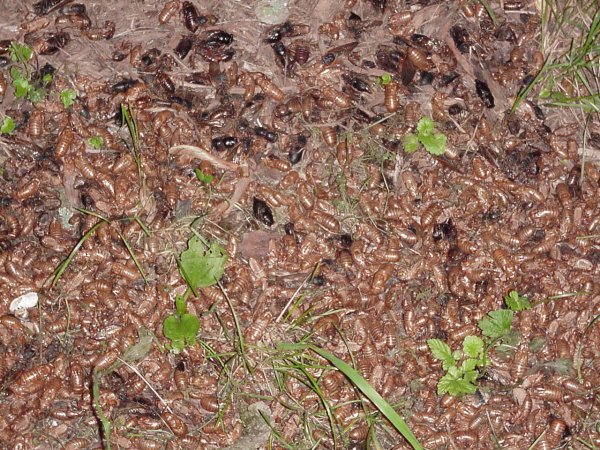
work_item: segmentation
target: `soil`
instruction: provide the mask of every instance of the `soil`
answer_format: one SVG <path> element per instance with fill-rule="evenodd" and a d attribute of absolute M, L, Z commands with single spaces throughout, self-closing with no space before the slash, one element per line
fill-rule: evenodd
<path fill-rule="evenodd" d="M 600 325 L 593 320 L 600 314 L 599 115 L 583 118 L 579 113 L 538 103 L 533 93 L 511 113 L 514 98 L 540 69 L 539 39 L 540 15 L 534 2 L 491 2 L 497 24 L 477 2 L 293 0 L 273 18 L 255 14 L 260 2 L 225 1 L 183 2 L 107 0 L 87 3 L 83 13 L 70 1 L 44 0 L 40 2 L 3 2 L 0 39 L 24 42 L 35 50 L 31 61 L 11 62 L 6 41 L 0 45 L 0 118 L 13 117 L 17 129 L 0 137 L 0 449 L 89 449 L 323 448 L 411 448 L 399 433 L 347 379 L 315 354 L 280 345 L 308 340 L 353 365 L 404 418 L 426 449 L 530 449 L 581 448 L 600 447 Z M 466 336 L 482 336 L 477 323 L 490 312 L 507 308 L 504 298 L 513 290 L 528 298 L 533 308 L 514 312 L 511 331 L 499 340 L 486 339 L 489 364 L 480 369 L 476 391 L 462 396 L 438 395 L 438 382 L 445 372 L 428 348 L 427 339 L 441 339 L 458 350 Z M 187 311 L 201 321 L 195 344 L 178 353 L 168 350 L 162 322 L 175 312 L 174 298 L 187 290 L 177 262 L 194 232 L 228 250 L 229 257 L 219 286 L 206 287 L 188 298 Z M 426 116 L 447 139 L 445 155 L 403 151 L 403 140 Z M 15 97 L 10 70 L 20 66 L 46 95 L 39 103 Z M 28 293 L 38 293 L 38 304 L 15 310 L 13 300 Z M 140 146 L 126 125 L 122 107 L 133 115 Z M 59 94 L 71 88 L 78 95 L 72 106 L 64 106 Z M 102 430 L 101 412 L 110 424 L 110 437 Z M 40 79 L 49 72 L 53 79 L 43 87 Z"/>

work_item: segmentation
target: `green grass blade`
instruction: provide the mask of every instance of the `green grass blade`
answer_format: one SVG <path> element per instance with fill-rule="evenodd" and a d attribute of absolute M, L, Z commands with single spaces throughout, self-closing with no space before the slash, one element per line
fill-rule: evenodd
<path fill-rule="evenodd" d="M 89 215 L 97 218 L 103 221 L 108 223 L 109 221 L 108 219 L 96 212 L 92 211 L 82 208 L 74 207 L 75 210 L 82 213 L 83 214 Z"/>
<path fill-rule="evenodd" d="M 267 426 L 271 429 L 272 434 L 278 442 L 284 449 L 289 450 L 294 450 L 295 447 L 288 443 L 280 432 L 274 427 L 269 419 L 263 411 L 258 410 L 260 415 L 265 422 Z"/>
<path fill-rule="evenodd" d="M 140 218 L 136 216 L 134 219 L 139 226 L 147 237 L 151 237 L 151 231 L 144 223 Z"/>
<path fill-rule="evenodd" d="M 348 377 L 353 384 L 374 404 L 390 421 L 394 426 L 405 438 L 412 446 L 416 450 L 421 450 L 423 448 L 406 423 L 392 407 L 358 372 L 345 362 L 331 353 L 312 344 L 307 344 L 309 348 L 321 356 L 326 359 Z"/>
<path fill-rule="evenodd" d="M 104 414 L 99 401 L 99 374 L 94 370 L 93 377 L 93 404 L 97 415 L 101 422 L 103 430 L 103 436 L 105 444 L 103 448 L 107 450 L 111 450 L 110 434 L 111 434 L 110 422 Z"/>
<path fill-rule="evenodd" d="M 305 383 L 310 389 L 316 393 L 324 407 L 328 418 L 331 429 L 333 440 L 334 448 L 337 448 L 337 434 L 335 431 L 337 427 L 332 408 L 319 386 L 317 381 L 307 370 L 307 366 L 305 366 L 301 363 L 297 363 L 295 368 L 301 372 L 305 376 L 309 383 Z"/>
<path fill-rule="evenodd" d="M 599 319 L 600 321 L 600 314 L 598 314 L 591 320 L 587 327 L 587 329 L 591 328 Z"/>
<path fill-rule="evenodd" d="M 146 275 L 134 251 L 129 242 L 123 234 L 119 231 L 119 237 L 120 237 L 128 252 L 132 258 L 145 283 L 148 284 L 148 280 Z"/>
<path fill-rule="evenodd" d="M 133 147 L 133 153 L 134 159 L 139 170 L 141 171 L 140 147 L 139 133 L 138 129 L 137 122 L 134 117 L 130 107 L 123 104 L 121 106 L 122 117 L 126 124 L 128 128 L 130 135 L 132 139 Z"/>
<path fill-rule="evenodd" d="M 498 22 L 494 11 L 490 4 L 485 0 L 479 0 L 482 5 L 483 5 L 491 19 L 494 25 L 494 26 L 498 26 Z"/>
<path fill-rule="evenodd" d="M 102 220 L 89 229 L 79 240 L 75 246 L 64 261 L 60 263 L 53 273 L 53 280 L 51 286 L 54 287 L 63 274 L 69 266 L 75 256 L 83 244 L 98 228 L 104 224 L 109 222 Z"/>
<path fill-rule="evenodd" d="M 528 95 L 531 90 L 538 84 L 542 77 L 547 71 L 548 60 L 547 58 L 539 71 L 534 78 L 525 88 L 521 89 L 516 98 L 511 109 L 510 114 L 514 114 L 514 113 L 521 103 Z"/>
<path fill-rule="evenodd" d="M 253 374 L 254 370 L 249 361 L 248 360 L 245 349 L 246 348 L 245 343 L 238 316 L 229 297 L 227 293 L 220 282 L 221 281 L 217 281 L 217 284 L 223 294 L 230 309 L 232 313 L 236 330 L 236 333 L 238 337 L 239 350 L 245 365 L 249 373 Z"/>
<path fill-rule="evenodd" d="M 541 433 L 527 450 L 533 450 L 536 446 L 539 443 L 546 433 L 546 431 L 545 431 Z"/>

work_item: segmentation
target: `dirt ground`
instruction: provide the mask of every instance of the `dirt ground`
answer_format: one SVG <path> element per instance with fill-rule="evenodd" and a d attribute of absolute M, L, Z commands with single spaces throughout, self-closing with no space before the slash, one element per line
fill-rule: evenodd
<path fill-rule="evenodd" d="M 0 122 L 12 117 L 16 128 L 0 135 L 0 449 L 321 449 L 412 448 L 399 433 L 342 373 L 312 352 L 283 344 L 311 342 L 353 366 L 403 417 L 426 449 L 600 449 L 600 301 L 600 123 L 598 115 L 546 106 L 535 90 L 511 113 L 514 99 L 541 69 L 539 1 L 491 1 L 494 19 L 478 1 L 290 0 L 269 16 L 268 1 L 85 1 L 85 11 L 70 1 L 45 0 L 38 3 L 0 1 Z M 432 355 L 427 340 L 438 339 L 459 350 L 466 336 L 482 337 L 487 348 L 471 392 L 459 396 L 437 393 L 446 368 Z M 229 256 L 220 283 L 190 293 L 178 265 L 192 235 L 225 248 Z M 177 352 L 163 332 L 163 321 L 174 312 L 176 295 L 187 297 L 187 313 L 200 319 L 196 342 Z M 444 155 L 403 151 L 407 133 L 415 133 L 422 116 L 434 119 L 436 132 L 447 138 Z M 480 321 L 496 310 L 509 311 L 506 296 L 514 290 L 532 306 L 513 313 L 509 331 L 501 337 L 482 336 Z M 38 102 L 16 94 L 14 67 L 42 94 Z M 11 61 L 10 41 L 24 43 L 34 50 L 31 60 Z M 37 292 L 38 302 L 15 309 L 15 298 Z M 71 90 L 77 95 L 71 106 L 60 94 Z"/>

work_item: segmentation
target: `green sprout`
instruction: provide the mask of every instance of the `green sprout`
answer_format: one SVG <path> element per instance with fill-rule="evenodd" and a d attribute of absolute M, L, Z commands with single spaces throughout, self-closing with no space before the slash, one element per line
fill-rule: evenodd
<path fill-rule="evenodd" d="M 195 344 L 195 339 L 200 327 L 199 319 L 194 315 L 187 313 L 187 302 L 185 298 L 181 296 L 176 296 L 176 313 L 166 318 L 163 323 L 163 332 L 166 337 L 171 340 L 170 349 L 175 353 L 179 353 L 187 346 L 191 346 Z"/>
<path fill-rule="evenodd" d="M 42 81 L 42 86 L 46 87 L 50 84 L 52 83 L 53 78 L 52 74 L 48 73 L 47 73 L 45 74 L 44 74 L 41 81 Z"/>
<path fill-rule="evenodd" d="M 442 362 L 442 366 L 446 373 L 438 382 L 438 395 L 448 393 L 454 396 L 474 393 L 477 388 L 476 382 L 480 375 L 480 371 L 490 364 L 487 352 L 490 347 L 502 344 L 509 347 L 517 344 L 513 341 L 518 339 L 512 328 L 514 312 L 526 310 L 531 308 L 531 304 L 527 298 L 513 290 L 503 298 L 508 308 L 488 312 L 477 324 L 485 340 L 477 336 L 468 335 L 464 338 L 462 351 L 452 351 L 447 343 L 439 339 L 431 339 L 427 341 L 429 347 L 434 357 Z"/>
<path fill-rule="evenodd" d="M 521 311 L 531 309 L 531 303 L 526 296 L 521 296 L 518 292 L 513 290 L 507 295 L 504 298 L 505 303 L 510 310 L 515 311 Z"/>
<path fill-rule="evenodd" d="M 100 150 L 104 145 L 104 141 L 102 137 L 100 136 L 93 136 L 88 139 L 88 142 L 93 149 Z"/>
<path fill-rule="evenodd" d="M 77 95 L 76 91 L 72 89 L 68 89 L 63 91 L 60 93 L 60 99 L 65 109 L 67 109 L 73 105 Z"/>
<path fill-rule="evenodd" d="M 434 357 L 442 362 L 442 366 L 446 373 L 439 381 L 437 386 L 438 396 L 447 393 L 454 396 L 458 396 L 475 393 L 477 389 L 475 382 L 480 375 L 479 369 L 486 367 L 489 363 L 485 350 L 483 340 L 476 336 L 466 336 L 463 341 L 462 351 L 460 350 L 452 351 L 447 343 L 439 339 L 429 339 L 427 343 Z"/>
<path fill-rule="evenodd" d="M 41 81 L 41 86 L 35 86 L 31 81 L 31 73 L 29 61 L 32 55 L 32 50 L 26 45 L 14 41 L 9 49 L 9 53 L 12 61 L 20 63 L 22 67 L 21 68 L 14 66 L 10 69 L 10 76 L 11 76 L 16 98 L 26 98 L 34 104 L 44 100 L 46 93 L 44 87 L 51 83 L 52 79 L 52 74 L 46 74 Z"/>
<path fill-rule="evenodd" d="M 205 184 L 210 185 L 214 179 L 214 175 L 204 173 L 200 168 L 195 168 L 194 172 L 199 181 L 200 181 Z"/>
<path fill-rule="evenodd" d="M 422 117 L 417 124 L 417 134 L 411 133 L 404 136 L 403 143 L 405 152 L 412 153 L 419 149 L 420 144 L 424 146 L 427 152 L 437 156 L 443 155 L 445 152 L 447 137 L 442 133 L 435 130 L 435 124 L 432 119 L 426 117 Z"/>
<path fill-rule="evenodd" d="M 12 42 L 9 49 L 9 54 L 13 62 L 18 62 L 22 64 L 26 64 L 31 58 L 33 53 L 31 48 L 24 44 L 17 42 Z"/>
<path fill-rule="evenodd" d="M 15 123 L 13 119 L 9 116 L 6 116 L 3 121 L 1 126 L 0 127 L 0 134 L 11 134 L 15 129 Z"/>
<path fill-rule="evenodd" d="M 12 66 L 10 70 L 10 75 L 12 79 L 13 86 L 15 89 L 15 96 L 18 98 L 26 97 L 33 88 L 28 79 L 28 75 L 24 74 L 22 70 L 17 67 Z"/>
<path fill-rule="evenodd" d="M 188 249 L 181 254 L 179 263 L 180 273 L 187 283 L 188 287 L 184 295 L 176 297 L 176 312 L 163 321 L 163 334 L 172 341 L 167 347 L 175 353 L 181 352 L 184 348 L 195 344 L 195 337 L 199 329 L 199 321 L 197 317 L 187 312 L 187 299 L 192 292 L 197 297 L 197 289 L 217 284 L 224 272 L 224 267 L 228 257 L 227 251 L 217 243 L 208 244 L 201 236 L 194 235 L 188 240 Z"/>
<path fill-rule="evenodd" d="M 392 80 L 392 75 L 388 73 L 384 73 L 384 74 L 376 78 L 376 83 L 381 86 L 383 86 L 389 84 Z"/>

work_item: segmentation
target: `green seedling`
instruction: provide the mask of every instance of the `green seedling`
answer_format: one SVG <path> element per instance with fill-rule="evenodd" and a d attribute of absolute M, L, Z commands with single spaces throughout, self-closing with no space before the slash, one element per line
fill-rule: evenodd
<path fill-rule="evenodd" d="M 447 137 L 442 133 L 435 130 L 435 124 L 432 119 L 426 117 L 422 117 L 417 124 L 417 134 L 411 133 L 404 136 L 403 141 L 404 150 L 408 153 L 412 153 L 418 150 L 421 145 L 430 153 L 437 156 L 443 155 L 445 153 Z"/>
<path fill-rule="evenodd" d="M 15 98 L 26 98 L 35 104 L 45 99 L 46 93 L 45 86 L 49 85 L 52 81 L 52 75 L 46 74 L 42 78 L 37 86 L 32 83 L 31 76 L 31 68 L 29 62 L 32 55 L 32 50 L 26 45 L 14 41 L 9 49 L 9 53 L 12 61 L 19 63 L 22 67 L 13 66 L 9 71 L 15 91 Z"/>
<path fill-rule="evenodd" d="M 10 134 L 14 131 L 16 126 L 14 121 L 10 116 L 6 116 L 3 121 L 1 126 L 0 127 L 0 134 Z"/>
<path fill-rule="evenodd" d="M 12 42 L 9 49 L 9 54 L 13 62 L 18 62 L 22 64 L 26 64 L 31 58 L 33 53 L 31 48 L 24 44 L 17 42 Z"/>
<path fill-rule="evenodd" d="M 26 97 L 33 88 L 28 79 L 28 75 L 24 74 L 20 68 L 16 67 L 11 67 L 10 71 L 10 75 L 12 79 L 13 86 L 15 89 L 15 97 L 20 98 Z"/>
<path fill-rule="evenodd" d="M 104 141 L 102 137 L 100 136 L 94 136 L 88 139 L 88 141 L 89 145 L 93 148 L 97 150 L 100 150 L 104 145 Z"/>
<path fill-rule="evenodd" d="M 384 73 L 384 74 L 376 78 L 376 83 L 381 86 L 384 86 L 388 84 L 392 81 L 392 75 L 388 73 Z"/>
<path fill-rule="evenodd" d="M 51 74 L 47 73 L 42 78 L 42 85 L 45 87 L 52 83 L 53 77 Z"/>
<path fill-rule="evenodd" d="M 438 396 L 447 393 L 454 396 L 458 396 L 475 393 L 477 389 L 475 382 L 480 375 L 479 369 L 486 367 L 489 363 L 485 350 L 483 340 L 476 336 L 466 336 L 463 341 L 463 346 L 462 351 L 458 350 L 452 351 L 448 345 L 443 341 L 439 339 L 429 339 L 427 343 L 434 357 L 442 362 L 442 366 L 446 373 L 439 381 L 437 386 Z"/>
<path fill-rule="evenodd" d="M 166 346 L 175 353 L 179 353 L 187 346 L 193 346 L 195 343 L 195 339 L 200 327 L 199 319 L 194 315 L 187 313 L 187 302 L 185 298 L 181 296 L 176 296 L 176 313 L 166 318 L 163 324 L 163 332 L 166 337 L 171 340 L 171 344 Z"/>
<path fill-rule="evenodd" d="M 517 338 L 512 331 L 512 325 L 514 312 L 526 310 L 531 308 L 531 304 L 526 297 L 513 290 L 503 298 L 508 308 L 490 312 L 478 322 L 478 326 L 486 340 L 471 335 L 464 338 L 462 351 L 452 351 L 447 343 L 439 339 L 431 339 L 427 341 L 429 347 L 434 357 L 442 362 L 442 366 L 446 373 L 438 383 L 438 395 L 448 393 L 455 396 L 474 393 L 477 388 L 476 381 L 480 375 L 480 369 L 484 369 L 489 363 L 487 349 L 492 346 L 503 342 L 508 343 Z"/>
<path fill-rule="evenodd" d="M 224 267 L 228 257 L 227 251 L 217 243 L 208 244 L 201 236 L 195 235 L 188 240 L 188 249 L 181 254 L 179 264 L 180 272 L 189 287 L 183 296 L 176 296 L 176 313 L 164 319 L 163 328 L 163 334 L 172 341 L 167 347 L 175 353 L 179 353 L 187 346 L 194 345 L 196 335 L 199 329 L 199 322 L 197 317 L 187 312 L 187 299 L 191 293 L 198 297 L 197 289 L 214 285 L 218 283 L 224 272 Z"/>
<path fill-rule="evenodd" d="M 531 304 L 527 297 L 521 296 L 518 292 L 513 290 L 508 293 L 504 298 L 505 303 L 508 308 L 513 311 L 522 311 L 526 310 L 531 309 Z"/>
<path fill-rule="evenodd" d="M 77 94 L 75 90 L 72 89 L 68 89 L 63 91 L 60 93 L 60 99 L 65 109 L 67 109 L 73 105 L 77 96 Z"/>
<path fill-rule="evenodd" d="M 199 181 L 200 181 L 205 184 L 210 185 L 214 179 L 214 175 L 204 173 L 200 168 L 195 168 L 194 172 Z"/>

